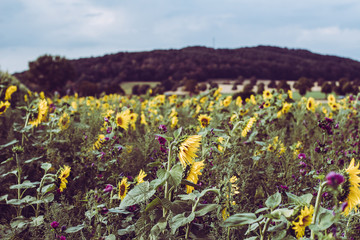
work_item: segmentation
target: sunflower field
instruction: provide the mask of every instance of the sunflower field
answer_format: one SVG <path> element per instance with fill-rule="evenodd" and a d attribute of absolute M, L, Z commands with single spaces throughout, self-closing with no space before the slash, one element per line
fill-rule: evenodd
<path fill-rule="evenodd" d="M 151 89 L 146 95 L 138 96 L 103 95 L 98 97 L 63 96 L 32 92 L 5 77 L 0 84 L 0 208 L 0 239 L 7 239 L 242 239 L 253 240 L 276 239 L 360 239 L 360 215 L 358 209 L 360 202 L 360 155 L 359 121 L 360 96 L 348 96 L 340 100 L 329 94 L 327 101 L 319 102 L 312 98 L 293 101 L 291 92 L 267 90 L 261 95 L 252 95 L 246 99 L 223 95 L 220 88 L 192 96 L 180 96 L 152 95 Z"/>

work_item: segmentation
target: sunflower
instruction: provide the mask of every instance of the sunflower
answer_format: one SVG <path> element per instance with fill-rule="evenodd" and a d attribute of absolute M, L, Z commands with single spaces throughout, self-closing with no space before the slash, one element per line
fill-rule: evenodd
<path fill-rule="evenodd" d="M 116 122 L 117 126 L 121 127 L 122 128 L 126 131 L 128 128 L 130 121 L 130 115 L 128 110 L 122 112 L 121 113 L 117 113 L 116 118 Z"/>
<path fill-rule="evenodd" d="M 3 100 L 9 100 L 11 99 L 11 95 L 15 92 L 17 91 L 17 86 L 11 85 L 13 86 L 9 86 L 6 91 L 5 94 L 5 99 Z"/>
<path fill-rule="evenodd" d="M 315 102 L 314 98 L 310 97 L 307 102 L 306 106 L 307 110 L 314 112 L 315 112 Z"/>
<path fill-rule="evenodd" d="M 195 153 L 198 151 L 201 144 L 201 140 L 202 136 L 200 135 L 191 135 L 193 136 L 189 136 L 186 140 L 182 142 L 179 148 L 179 154 L 178 156 L 180 161 L 184 168 L 188 164 L 193 164 L 194 162 L 194 158 L 198 157 L 197 156 Z"/>
<path fill-rule="evenodd" d="M 46 121 L 46 119 L 48 111 L 48 105 L 46 100 L 44 98 L 42 101 L 41 99 L 39 103 L 38 114 L 37 119 L 30 121 L 29 120 L 29 124 L 34 125 L 32 126 L 37 126 L 42 122 Z"/>
<path fill-rule="evenodd" d="M 66 187 L 66 185 L 68 182 L 67 178 L 69 177 L 71 169 L 69 166 L 64 165 L 64 168 L 61 169 L 59 177 L 58 177 L 60 180 L 61 181 L 60 186 L 59 188 L 60 192 L 64 192 L 63 191 Z"/>
<path fill-rule="evenodd" d="M 271 99 L 272 97 L 272 95 L 270 91 L 268 90 L 264 90 L 263 93 L 263 98 L 266 99 Z"/>
<path fill-rule="evenodd" d="M 187 180 L 195 184 L 197 184 L 198 180 L 198 176 L 203 174 L 201 172 L 201 171 L 204 167 L 204 160 L 199 162 L 194 162 L 191 166 L 189 173 L 186 179 Z M 186 190 L 188 194 L 191 193 L 194 189 L 194 187 L 187 185 L 186 186 Z"/>
<path fill-rule="evenodd" d="M 177 126 L 178 122 L 178 117 L 177 116 L 173 116 L 171 120 L 171 128 L 175 128 Z"/>
<path fill-rule="evenodd" d="M 250 132 L 253 125 L 256 121 L 256 119 L 257 118 L 254 117 L 250 118 L 250 119 L 245 127 L 242 131 L 241 135 L 243 136 L 241 137 L 246 137 L 248 133 L 249 132 Z"/>
<path fill-rule="evenodd" d="M 212 118 L 207 115 L 202 114 L 200 115 L 199 115 L 198 119 L 200 123 L 202 128 L 204 128 L 208 126 L 209 125 Z"/>
<path fill-rule="evenodd" d="M 6 111 L 10 106 L 10 104 L 7 100 L 5 103 L 1 101 L 0 102 L 0 115 L 6 112 Z"/>
<path fill-rule="evenodd" d="M 293 229 L 294 229 L 296 233 L 296 237 L 299 239 L 305 235 L 305 228 L 311 224 L 312 222 L 313 215 L 314 211 L 314 207 L 311 205 L 309 209 L 306 205 L 303 209 L 302 209 L 300 214 L 298 217 L 298 222 L 293 221 L 292 224 L 294 225 Z"/>
<path fill-rule="evenodd" d="M 144 182 L 144 178 L 148 175 L 141 169 L 136 179 L 137 179 L 137 184 L 139 184 L 143 182 Z"/>
<path fill-rule="evenodd" d="M 224 107 L 228 107 L 231 103 L 232 99 L 232 96 L 229 96 L 225 98 L 222 102 L 222 103 Z"/>
<path fill-rule="evenodd" d="M 122 201 L 124 199 L 128 191 L 130 184 L 127 183 L 127 177 L 124 177 L 121 182 L 118 186 L 119 190 L 119 197 Z"/>
<path fill-rule="evenodd" d="M 98 136 L 98 140 L 94 143 L 93 147 L 94 151 L 95 149 L 99 149 L 104 141 L 105 141 L 105 135 L 101 134 Z"/>
<path fill-rule="evenodd" d="M 331 94 L 326 98 L 328 99 L 328 103 L 335 103 L 336 101 L 335 97 Z"/>
<path fill-rule="evenodd" d="M 240 111 L 240 115 L 243 116 L 249 112 L 249 109 L 241 109 Z"/>
<path fill-rule="evenodd" d="M 65 112 L 60 118 L 58 124 L 61 130 L 64 130 L 68 128 L 70 124 L 70 116 Z"/>
<path fill-rule="evenodd" d="M 243 101 L 241 97 L 242 96 L 238 96 L 236 99 L 236 105 L 240 107 L 242 107 L 242 101 Z"/>
<path fill-rule="evenodd" d="M 271 105 L 269 101 L 266 101 L 264 105 L 265 108 L 271 107 L 269 106 Z"/>
<path fill-rule="evenodd" d="M 346 180 L 343 184 L 343 193 L 340 197 L 339 201 L 347 201 L 348 204 L 343 213 L 347 216 L 354 208 L 356 211 L 358 205 L 360 204 L 360 188 L 359 190 L 360 184 L 360 177 L 359 162 L 355 167 L 355 161 L 353 157 L 348 167 L 345 171 Z"/>
<path fill-rule="evenodd" d="M 336 111 L 339 110 L 340 106 L 338 103 L 334 102 L 330 103 L 328 103 L 332 111 Z"/>
<path fill-rule="evenodd" d="M 147 122 L 146 119 L 144 112 L 141 112 L 140 124 L 147 125 L 149 124 Z"/>
<path fill-rule="evenodd" d="M 288 90 L 288 95 L 290 99 L 293 99 L 293 92 L 290 90 Z"/>
<path fill-rule="evenodd" d="M 134 131 L 136 128 L 135 124 L 138 116 L 138 114 L 137 113 L 131 113 L 130 116 L 130 123 Z"/>

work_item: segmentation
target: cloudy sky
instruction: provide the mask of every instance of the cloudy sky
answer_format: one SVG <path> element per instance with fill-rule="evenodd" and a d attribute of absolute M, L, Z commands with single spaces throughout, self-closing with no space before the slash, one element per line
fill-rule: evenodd
<path fill-rule="evenodd" d="M 100 56 L 121 51 L 140 51 L 158 49 L 176 49 L 196 45 L 219 48 L 237 48 L 250 46 L 265 45 L 305 49 L 318 53 L 347 57 L 360 61 L 360 0 L 223 0 L 219 1 L 211 0 L 0 0 L 0 70 L 11 73 L 26 70 L 29 62 L 44 54 L 58 55 L 71 59 L 82 57 Z"/>

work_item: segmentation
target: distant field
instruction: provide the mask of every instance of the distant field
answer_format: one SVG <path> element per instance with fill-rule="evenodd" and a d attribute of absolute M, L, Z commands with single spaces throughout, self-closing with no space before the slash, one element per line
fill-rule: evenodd
<path fill-rule="evenodd" d="M 138 85 L 148 84 L 151 86 L 149 87 L 154 87 L 158 84 L 162 82 L 147 82 L 143 81 L 145 82 L 124 82 L 120 84 L 121 88 L 125 91 L 126 94 L 131 94 L 132 92 L 132 90 L 133 86 Z"/>

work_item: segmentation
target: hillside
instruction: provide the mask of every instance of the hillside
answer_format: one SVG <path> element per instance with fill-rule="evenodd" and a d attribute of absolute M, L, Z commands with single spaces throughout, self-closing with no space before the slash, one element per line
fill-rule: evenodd
<path fill-rule="evenodd" d="M 333 56 L 316 54 L 306 50 L 282 48 L 269 46 L 248 47 L 236 49 L 217 49 L 195 46 L 181 49 L 157 50 L 142 52 L 120 52 L 99 57 L 81 58 L 70 61 L 75 70 L 75 76 L 66 88 L 78 89 L 85 84 L 87 89 L 92 88 L 97 92 L 102 88 L 110 89 L 122 82 L 153 81 L 160 81 L 167 90 L 184 78 L 200 82 L 212 79 L 236 79 L 240 76 L 244 78 L 255 77 L 259 79 L 294 80 L 304 77 L 315 80 L 321 78 L 328 81 L 334 81 L 344 77 L 353 80 L 360 78 L 360 62 L 350 59 Z M 26 79 L 26 71 L 14 75 L 25 83 L 29 83 L 31 79 Z M 90 86 L 94 82 L 98 86 Z"/>
<path fill-rule="evenodd" d="M 185 77 L 202 81 L 214 78 L 236 78 L 240 76 L 247 78 L 254 76 L 261 79 L 296 80 L 303 76 L 310 78 L 316 79 L 321 77 L 327 80 L 337 80 L 342 77 L 347 77 L 351 79 L 360 77 L 360 62 L 340 57 L 316 54 L 306 50 L 292 49 L 264 46 L 233 49 L 217 49 L 202 47 L 189 47 L 178 50 L 157 50 L 146 52 L 122 52 L 101 57 L 89 58 L 83 58 L 71 61 L 77 71 L 77 80 L 85 80 L 93 82 L 98 81 L 114 81 L 118 82 L 129 81 L 162 81 L 171 77 L 175 80 L 179 80 Z"/>

